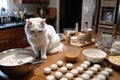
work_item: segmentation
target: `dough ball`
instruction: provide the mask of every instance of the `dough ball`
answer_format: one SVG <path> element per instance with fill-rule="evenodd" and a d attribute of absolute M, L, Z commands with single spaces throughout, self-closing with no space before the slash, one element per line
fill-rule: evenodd
<path fill-rule="evenodd" d="M 85 73 L 81 75 L 82 79 L 85 80 L 89 80 L 90 78 L 91 77 L 87 74 Z"/>
<path fill-rule="evenodd" d="M 99 80 L 101 79 L 95 78 L 91 79 L 94 80 Z"/>
<path fill-rule="evenodd" d="M 84 70 L 83 67 L 78 66 L 76 69 L 78 70 L 78 73 L 83 73 Z"/>
<path fill-rule="evenodd" d="M 47 80 L 55 80 L 55 77 L 53 75 L 49 75 L 48 77 L 47 75 Z"/>
<path fill-rule="evenodd" d="M 106 70 L 104 70 L 99 73 L 107 77 L 109 76 L 109 72 L 105 71 Z"/>
<path fill-rule="evenodd" d="M 69 69 L 69 70 L 73 68 L 73 64 L 69 63 L 66 64 L 67 69 Z"/>
<path fill-rule="evenodd" d="M 96 67 L 99 71 L 101 68 L 102 67 L 98 64 L 94 64 L 93 67 Z"/>
<path fill-rule="evenodd" d="M 84 61 L 84 65 L 85 64 L 88 66 L 90 66 L 91 62 L 90 64 L 90 61 Z"/>
<path fill-rule="evenodd" d="M 72 80 L 73 78 L 73 74 L 71 73 L 66 73 L 65 75 L 68 80 Z"/>
<path fill-rule="evenodd" d="M 90 71 L 91 69 L 95 75 L 96 74 L 98 70 L 97 69 L 96 67 L 90 67 Z"/>
<path fill-rule="evenodd" d="M 63 74 L 67 72 L 67 68 L 65 67 L 61 67 L 60 70 Z"/>
<path fill-rule="evenodd" d="M 51 66 L 51 70 L 53 70 L 53 71 L 57 70 L 57 65 L 56 64 L 52 64 Z"/>
<path fill-rule="evenodd" d="M 59 80 L 68 80 L 68 79 L 64 77 Z"/>
<path fill-rule="evenodd" d="M 83 63 L 79 66 L 83 67 L 84 71 L 85 70 L 88 68 L 87 64 Z"/>
<path fill-rule="evenodd" d="M 76 69 L 72 69 L 70 72 L 72 73 L 74 77 L 77 76 L 78 76 L 78 70 Z"/>
<path fill-rule="evenodd" d="M 101 80 L 106 80 L 106 77 L 104 75 L 100 74 L 96 76 L 98 77 L 97 78 Z"/>
<path fill-rule="evenodd" d="M 63 66 L 63 61 L 57 61 L 57 66 L 59 67 Z"/>
<path fill-rule="evenodd" d="M 44 69 L 44 73 L 46 74 L 50 74 L 51 72 L 51 68 L 47 67 L 45 68 Z"/>
<path fill-rule="evenodd" d="M 83 79 L 79 77 L 74 80 L 83 80 Z"/>
<path fill-rule="evenodd" d="M 58 80 L 59 79 L 62 77 L 62 73 L 58 71 L 56 73 L 55 71 L 55 76 Z"/>
<path fill-rule="evenodd" d="M 111 68 L 105 68 L 104 70 L 110 73 L 108 74 L 111 75 L 113 71 Z"/>
<path fill-rule="evenodd" d="M 89 75 L 90 77 L 93 76 L 93 71 L 89 70 L 88 69 L 85 73 Z"/>

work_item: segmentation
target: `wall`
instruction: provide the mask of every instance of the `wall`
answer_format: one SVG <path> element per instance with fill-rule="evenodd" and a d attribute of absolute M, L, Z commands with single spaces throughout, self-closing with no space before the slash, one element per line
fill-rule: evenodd
<path fill-rule="evenodd" d="M 91 28 L 92 28 L 92 25 L 93 13 L 94 4 L 93 6 L 94 3 L 94 0 L 83 0 L 82 9 L 82 17 L 81 30 L 84 30 L 84 26 L 85 22 L 88 22 L 88 27 Z"/>
<path fill-rule="evenodd" d="M 48 6 L 49 7 L 57 7 L 57 1 L 59 0 L 50 0 L 50 2 Z"/>

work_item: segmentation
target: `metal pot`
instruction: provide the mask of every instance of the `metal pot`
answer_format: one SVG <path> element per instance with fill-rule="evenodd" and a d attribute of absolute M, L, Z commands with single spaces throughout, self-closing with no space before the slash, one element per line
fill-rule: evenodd
<path fill-rule="evenodd" d="M 44 60 L 40 60 L 36 62 L 36 60 L 34 52 L 32 50 L 20 48 L 15 48 L 17 49 L 12 49 L 4 51 L 0 53 L 0 60 L 2 60 L 4 58 L 8 59 L 7 58 L 9 59 L 5 61 L 7 62 L 2 61 L 2 64 L 0 61 L 0 70 L 4 73 L 10 77 L 16 77 L 20 76 L 18 77 L 25 75 L 26 74 L 34 68 L 34 64 L 39 63 L 40 63 L 40 64 L 44 62 Z M 12 60 L 13 59 L 14 59 L 15 59 L 18 60 L 18 64 L 14 64 L 11 62 L 9 61 Z M 28 55 L 33 59 L 29 60 L 27 58 L 26 62 L 21 61 L 24 59 L 24 60 L 28 57 L 23 56 L 26 55 L 28 56 Z M 11 56 L 11 55 L 15 55 L 15 57 L 11 59 L 9 57 L 7 56 Z M 6 65 L 6 62 L 10 64 Z M 24 55 L 22 55 L 23 53 Z M 22 56 L 24 57 L 21 57 Z"/>

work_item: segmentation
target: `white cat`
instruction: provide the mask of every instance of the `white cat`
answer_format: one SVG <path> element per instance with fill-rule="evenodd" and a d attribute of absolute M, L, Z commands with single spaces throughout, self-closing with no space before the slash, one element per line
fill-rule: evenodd
<path fill-rule="evenodd" d="M 53 27 L 53 26 L 46 24 L 46 19 L 40 18 L 41 17 L 37 18 L 34 18 L 26 19 L 25 32 L 27 36 L 27 39 L 31 46 L 33 50 L 36 55 L 36 57 L 42 56 L 41 57 L 41 59 L 46 59 L 47 57 L 46 58 L 46 53 L 52 54 L 55 53 L 63 51 L 63 49 L 64 45 L 61 43 L 60 42 L 60 38 Z M 41 51 L 41 56 L 39 52 L 39 51 Z"/>

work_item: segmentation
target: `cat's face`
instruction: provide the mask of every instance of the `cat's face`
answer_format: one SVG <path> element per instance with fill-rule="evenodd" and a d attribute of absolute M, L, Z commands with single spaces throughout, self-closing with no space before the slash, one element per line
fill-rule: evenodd
<path fill-rule="evenodd" d="M 40 34 L 41 36 L 43 32 L 44 34 L 45 28 L 45 20 L 47 19 L 36 18 L 32 18 L 30 19 L 26 19 L 26 22 L 29 33 L 32 37 L 38 38 Z"/>

